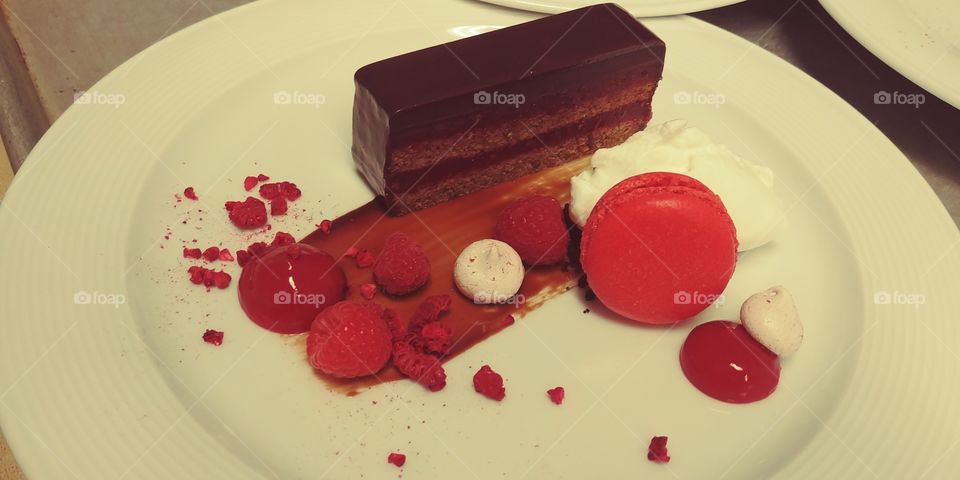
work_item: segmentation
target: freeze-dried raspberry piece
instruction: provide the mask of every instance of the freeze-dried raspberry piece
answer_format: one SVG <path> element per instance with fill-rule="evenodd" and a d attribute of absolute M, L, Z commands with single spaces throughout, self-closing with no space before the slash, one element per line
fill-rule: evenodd
<path fill-rule="evenodd" d="M 202 255 L 205 260 L 209 262 L 212 262 L 218 259 L 220 254 L 220 249 L 215 246 L 211 246 L 204 250 Z"/>
<path fill-rule="evenodd" d="M 247 251 L 249 253 L 253 256 L 260 256 L 267 251 L 270 246 L 273 246 L 277 244 L 268 246 L 265 242 L 254 242 L 248 246 Z M 277 241 L 275 236 L 274 242 Z"/>
<path fill-rule="evenodd" d="M 417 310 L 409 321 L 408 330 L 415 335 L 419 335 L 423 327 L 428 324 L 439 320 L 440 316 L 450 310 L 452 299 L 448 294 L 430 296 L 419 305 Z"/>
<path fill-rule="evenodd" d="M 298 187 L 293 183 L 284 181 L 284 182 L 271 183 L 261 185 L 259 189 L 259 194 L 264 198 L 271 200 L 281 197 L 289 201 L 294 201 L 298 199 L 302 193 Z"/>
<path fill-rule="evenodd" d="M 201 249 L 197 248 L 190 248 L 184 247 L 183 252 L 183 258 L 189 258 L 200 259 L 202 255 Z"/>
<path fill-rule="evenodd" d="M 426 324 L 422 327 L 416 341 L 421 350 L 427 353 L 439 356 L 445 355 L 449 352 L 452 336 L 452 330 L 446 324 L 439 322 L 434 322 Z"/>
<path fill-rule="evenodd" d="M 404 341 L 394 342 L 393 357 L 394 365 L 404 375 L 416 381 L 430 390 L 435 392 L 444 388 L 446 383 L 446 375 L 440 360 L 434 356 L 418 352 L 408 343 Z"/>
<path fill-rule="evenodd" d="M 288 210 L 288 204 L 285 198 L 276 198 L 270 201 L 270 212 L 272 216 L 277 216 L 286 214 Z"/>
<path fill-rule="evenodd" d="M 230 249 L 221 249 L 219 255 L 219 260 L 224 261 L 234 261 L 234 257 L 229 250 Z"/>
<path fill-rule="evenodd" d="M 224 332 L 211 329 L 207 329 L 204 333 L 202 337 L 203 341 L 210 344 L 217 346 L 223 344 Z"/>
<path fill-rule="evenodd" d="M 259 182 L 258 178 L 255 176 L 247 176 L 244 180 L 244 188 L 246 191 L 250 191 L 253 187 L 257 185 Z"/>
<path fill-rule="evenodd" d="M 387 458 L 388 463 L 392 464 L 398 467 L 402 467 L 405 463 L 406 459 L 406 455 L 399 453 L 390 453 Z"/>
<path fill-rule="evenodd" d="M 194 187 L 187 187 L 184 191 L 183 193 L 186 198 L 193 200 L 198 200 L 198 196 L 195 192 Z"/>
<path fill-rule="evenodd" d="M 296 243 L 296 239 L 291 234 L 284 232 L 280 232 L 278 231 L 270 245 L 271 246 L 281 246 L 288 245 Z"/>
<path fill-rule="evenodd" d="M 252 197 L 248 197 L 243 201 L 229 201 L 225 203 L 225 207 L 228 212 L 231 222 L 240 229 L 253 229 L 261 227 L 265 225 L 267 221 L 266 205 L 258 199 Z"/>
<path fill-rule="evenodd" d="M 396 466 L 397 467 L 403 467 L 407 458 L 404 454 L 397 452 L 393 452 L 388 455 L 387 462 Z"/>
<path fill-rule="evenodd" d="M 324 219 L 320 223 L 316 225 L 321 232 L 328 235 L 332 232 L 333 222 L 327 219 Z"/>
<path fill-rule="evenodd" d="M 547 393 L 550 399 L 554 404 L 559 405 L 563 402 L 565 395 L 565 391 L 563 387 L 559 386 L 554 388 L 547 391 Z"/>
<path fill-rule="evenodd" d="M 355 246 L 350 246 L 344 254 L 344 257 L 352 258 L 356 257 L 359 253 L 360 250 Z"/>
<path fill-rule="evenodd" d="M 261 173 L 262 174 L 258 174 L 257 177 L 256 177 L 259 182 L 263 182 L 268 180 L 271 178 L 267 176 Z"/>
<path fill-rule="evenodd" d="M 402 321 L 396 311 L 389 309 L 385 309 L 382 317 L 387 324 L 391 332 L 392 338 L 395 342 L 399 341 L 404 338 L 407 334 L 406 324 Z"/>
<path fill-rule="evenodd" d="M 208 287 L 216 286 L 217 288 L 224 289 L 228 287 L 232 279 L 230 275 L 222 271 L 216 271 L 199 266 L 192 266 L 187 269 L 191 282 L 198 285 L 202 284 Z"/>
<path fill-rule="evenodd" d="M 245 250 L 238 250 L 236 253 L 236 258 L 237 262 L 240 267 L 244 267 L 249 261 L 253 256 Z"/>
<path fill-rule="evenodd" d="M 498 401 L 502 401 L 505 397 L 505 389 L 502 376 L 492 370 L 489 365 L 483 365 L 473 377 L 474 386 L 476 391 L 489 398 Z"/>
<path fill-rule="evenodd" d="M 376 260 L 373 273 L 376 281 L 383 289 L 387 293 L 400 296 L 409 294 L 421 288 L 429 281 L 431 269 L 430 262 L 422 246 L 409 236 L 402 232 L 395 232 L 388 237 Z"/>
<path fill-rule="evenodd" d="M 654 436 L 651 440 L 648 449 L 648 454 L 647 456 L 648 460 L 659 463 L 668 463 L 671 459 L 668 453 L 667 445 L 668 437 L 666 436 Z"/>
<path fill-rule="evenodd" d="M 377 288 L 375 284 L 371 283 L 365 283 L 367 284 L 362 284 L 359 288 L 361 296 L 367 300 L 372 300 L 376 294 Z"/>
<path fill-rule="evenodd" d="M 370 251 L 365 249 L 359 251 L 355 257 L 355 261 L 358 268 L 367 268 L 371 266 L 375 263 L 375 255 Z"/>

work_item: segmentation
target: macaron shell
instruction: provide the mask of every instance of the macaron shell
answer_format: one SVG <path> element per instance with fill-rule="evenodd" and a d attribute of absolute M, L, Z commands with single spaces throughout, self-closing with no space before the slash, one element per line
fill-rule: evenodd
<path fill-rule="evenodd" d="M 581 260 L 591 288 L 604 305 L 620 315 L 640 322 L 657 324 L 672 323 L 692 317 L 704 309 L 723 292 L 735 269 L 737 244 L 735 228 L 721 201 L 701 183 L 684 175 L 665 173 L 651 173 L 629 178 L 616 185 L 601 198 L 585 225 L 581 247 Z"/>

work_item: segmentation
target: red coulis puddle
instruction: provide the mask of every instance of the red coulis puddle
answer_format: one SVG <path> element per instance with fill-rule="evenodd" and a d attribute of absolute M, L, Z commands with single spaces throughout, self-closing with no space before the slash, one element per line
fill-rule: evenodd
<path fill-rule="evenodd" d="M 693 385 L 708 396 L 729 403 L 751 403 L 764 399 L 776 390 L 780 374 L 779 358 L 754 339 L 739 323 L 727 321 L 713 321 L 699 325 L 690 332 L 680 351 L 680 361 L 683 372 Z"/>

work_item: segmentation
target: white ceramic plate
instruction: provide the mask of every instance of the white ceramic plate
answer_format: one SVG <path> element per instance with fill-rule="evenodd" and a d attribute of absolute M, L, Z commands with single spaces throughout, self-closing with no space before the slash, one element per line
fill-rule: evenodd
<path fill-rule="evenodd" d="M 940 203 L 910 164 L 870 123 L 822 86 L 780 60 L 730 34 L 690 18 L 663 18 L 646 22 L 668 44 L 667 69 L 654 105 L 656 122 L 684 116 L 749 159 L 775 169 L 791 227 L 776 244 L 743 255 L 723 305 L 672 330 L 644 328 L 589 314 L 575 292 L 558 298 L 519 323 L 448 363 L 449 386 L 435 395 L 407 381 L 384 385 L 350 398 L 332 392 L 311 373 L 294 341 L 259 329 L 243 317 L 234 290 L 206 292 L 188 283 L 180 247 L 195 238 L 202 247 L 219 242 L 235 250 L 253 240 L 225 224 L 224 200 L 242 198 L 241 178 L 257 171 L 298 182 L 306 194 L 274 228 L 305 236 L 320 219 L 339 215 L 372 197 L 349 160 L 353 71 L 376 59 L 529 19 L 532 15 L 475 4 L 439 4 L 422 0 L 355 2 L 332 7 L 310 0 L 256 2 L 189 28 L 133 58 L 92 88 L 88 97 L 67 111 L 37 146 L 0 206 L 0 289 L 3 308 L 0 350 L 0 422 L 16 456 L 31 479 L 102 478 L 381 478 L 400 474 L 385 458 L 396 449 L 409 455 L 403 478 L 690 478 L 913 477 L 959 471 L 960 455 L 949 454 L 960 434 L 956 379 L 960 373 L 956 294 L 958 233 Z M 793 289 L 806 323 L 807 337 L 801 353 L 785 362 L 779 391 L 763 402 L 741 406 L 719 403 L 699 393 L 681 375 L 676 354 L 693 325 L 714 318 L 734 318 L 744 297 L 778 282 Z M 473 393 L 469 379 L 481 363 L 489 363 L 506 376 L 508 398 L 499 405 Z M 643 458 L 652 435 L 669 435 L 672 463 L 658 466 Z M 204 328 L 224 329 L 227 341 L 219 349 L 200 342 Z M 546 401 L 545 389 L 565 385 L 568 400 L 559 408 Z M 173 194 L 195 186 L 202 202 L 176 203 Z"/>
<path fill-rule="evenodd" d="M 953 1 L 931 0 L 877 0 L 866 2 L 839 0 L 820 0 L 825 9 L 854 37 L 870 51 L 900 73 L 922 87 L 955 107 L 960 108 L 960 14 L 960 3 Z M 879 96 L 877 101 L 897 101 L 892 92 L 888 92 L 890 96 Z M 907 95 L 916 92 L 898 92 Z"/>
<path fill-rule="evenodd" d="M 692 13 L 717 8 L 742 2 L 743 0 L 622 0 L 614 1 L 636 17 L 650 17 L 674 15 Z M 586 0 L 478 0 L 487 3 L 523 10 L 545 13 L 558 13 L 586 6 L 593 5 L 597 3 Z"/>

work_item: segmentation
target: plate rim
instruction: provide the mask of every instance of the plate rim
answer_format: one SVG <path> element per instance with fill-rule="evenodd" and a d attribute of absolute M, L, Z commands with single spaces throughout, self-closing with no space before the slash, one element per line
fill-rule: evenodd
<path fill-rule="evenodd" d="M 618 4 L 635 17 L 642 18 L 648 18 L 695 13 L 736 4 L 747 0 L 685 0 L 681 2 L 664 2 L 660 5 L 650 6 L 643 6 L 630 4 L 624 5 L 632 0 L 624 2 L 613 2 Z M 550 4 L 550 0 L 475 0 L 481 2 L 524 11 L 552 14 L 565 12 L 579 7 L 568 7 Z M 583 6 L 594 4 L 585 1 Z"/>
<path fill-rule="evenodd" d="M 929 76 L 929 72 L 924 72 L 922 66 L 911 60 L 911 56 L 907 54 L 902 43 L 886 40 L 871 28 L 872 23 L 868 19 L 852 14 L 847 13 L 849 9 L 848 4 L 842 0 L 818 0 L 824 8 L 837 23 L 859 43 L 871 53 L 880 59 L 886 64 L 918 86 L 956 108 L 960 109 L 960 88 L 951 89 L 949 81 L 942 80 Z M 871 11 L 882 7 L 883 3 L 871 2 Z M 960 60 L 952 62 L 955 70 L 960 74 Z M 944 48 L 945 57 L 950 48 Z M 913 31 L 912 24 L 907 22 Z"/>

